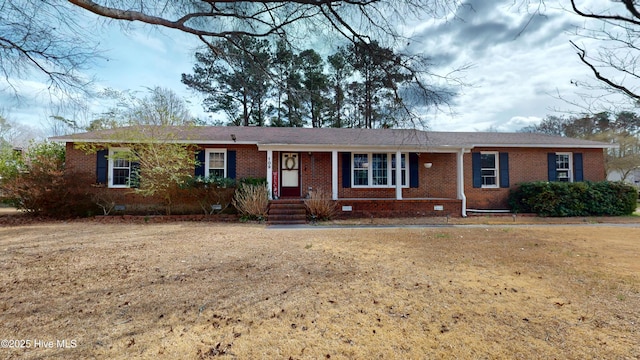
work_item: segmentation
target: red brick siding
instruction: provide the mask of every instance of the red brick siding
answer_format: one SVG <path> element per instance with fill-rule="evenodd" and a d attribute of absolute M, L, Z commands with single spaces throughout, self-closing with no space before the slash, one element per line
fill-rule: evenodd
<path fill-rule="evenodd" d="M 510 182 L 511 189 L 519 183 L 547 179 L 547 152 L 570 152 L 583 154 L 584 181 L 600 181 L 605 179 L 604 158 L 603 151 L 599 149 L 578 149 L 478 148 L 473 151 L 509 152 Z M 403 199 L 441 198 L 454 200 L 457 196 L 456 154 L 422 153 L 419 157 L 419 188 L 403 188 Z M 309 189 L 323 189 L 326 193 L 331 193 L 331 152 L 300 152 L 301 195 L 306 196 Z M 445 210 L 434 212 L 432 203 L 404 201 L 394 205 L 392 201 L 365 201 L 355 203 L 352 217 L 364 214 L 403 213 L 448 214 L 459 213 L 459 201 L 445 202 Z M 472 187 L 472 169 L 471 154 L 464 154 L 464 182 L 468 208 L 485 209 L 506 209 L 509 189 L 480 189 Z M 223 146 L 199 145 L 197 149 L 214 148 L 222 148 L 236 151 L 236 177 L 266 177 L 266 152 L 260 152 L 255 145 L 233 145 Z M 395 199 L 395 188 L 342 188 L 342 154 L 338 153 L 338 194 L 341 199 L 373 198 L 380 199 Z M 74 148 L 73 143 L 67 143 L 67 165 L 75 171 L 86 172 L 95 176 L 96 168 L 96 156 Z M 123 194 L 126 202 L 134 206 L 159 203 L 158 199 L 146 198 L 134 194 L 128 189 L 108 189 L 113 192 Z M 278 172 L 280 152 L 273 152 L 273 169 Z M 428 169 L 424 167 L 424 163 L 433 163 L 432 167 Z M 346 200 L 341 202 L 348 206 Z"/>
<path fill-rule="evenodd" d="M 67 168 L 74 172 L 81 172 L 86 173 L 93 174 L 94 178 L 96 174 L 96 154 L 87 154 L 83 151 L 75 148 L 73 143 L 66 143 L 66 162 Z"/>
<path fill-rule="evenodd" d="M 361 217 L 423 217 L 427 216 L 431 217 L 444 216 L 448 216 L 457 217 L 461 216 L 461 200 L 448 199 L 442 200 L 409 200 L 395 201 L 391 199 L 387 200 L 338 200 L 338 218 Z M 342 206 L 351 206 L 353 211 L 342 211 Z M 435 210 L 436 205 L 442 207 L 442 210 Z"/>
<path fill-rule="evenodd" d="M 544 181 L 548 180 L 547 154 L 551 152 L 570 152 L 583 154 L 583 175 L 585 181 L 600 181 L 605 180 L 604 156 L 602 149 L 547 149 L 513 148 L 509 149 L 499 148 L 476 148 L 473 152 L 488 151 L 509 152 L 509 166 L 510 188 L 487 189 L 473 188 L 472 167 L 471 154 L 464 154 L 465 192 L 467 199 L 467 207 L 473 209 L 508 209 L 507 201 L 510 189 L 516 188 L 518 183 L 534 181 Z"/>
<path fill-rule="evenodd" d="M 420 175 L 420 187 L 426 182 L 427 186 L 427 192 L 425 197 L 436 198 L 457 198 L 457 167 L 456 163 L 457 154 L 444 154 L 435 153 L 431 154 L 421 154 L 419 167 Z M 429 162 L 433 164 L 430 169 L 426 169 L 423 164 Z"/>
<path fill-rule="evenodd" d="M 307 195 L 310 188 L 314 190 L 320 190 L 327 194 L 331 194 L 332 188 L 331 182 L 332 172 L 331 159 L 333 155 L 329 152 L 312 152 L 314 153 L 303 152 L 300 157 L 301 171 L 301 189 L 303 197 Z"/>
<path fill-rule="evenodd" d="M 257 147 L 253 145 L 221 146 L 199 145 L 193 151 L 211 148 L 222 148 L 236 151 L 236 176 L 238 179 L 246 177 L 266 177 L 266 152 L 257 152 Z M 126 213 L 151 212 L 163 213 L 164 209 L 161 199 L 153 197 L 144 197 L 138 194 L 133 193 L 132 189 L 112 188 L 108 189 L 104 187 L 93 187 L 94 192 L 105 191 L 118 196 L 121 203 L 126 205 Z M 88 154 L 81 150 L 75 149 L 73 143 L 66 143 L 66 160 L 69 167 L 75 171 L 88 172 L 95 180 L 96 174 L 96 154 L 92 153 Z M 175 203 L 173 211 L 179 213 L 199 213 L 201 210 L 199 206 L 192 201 L 188 201 L 184 196 L 179 196 L 173 200 Z"/>
<path fill-rule="evenodd" d="M 236 178 L 241 179 L 247 177 L 251 177 L 266 178 L 266 152 L 259 152 L 256 145 L 198 145 L 196 150 L 217 149 L 236 150 Z"/>
<path fill-rule="evenodd" d="M 456 198 L 457 194 L 455 182 L 456 180 L 456 154 L 421 153 L 418 158 L 419 188 L 403 188 L 403 198 Z M 339 198 L 390 198 L 392 199 L 396 197 L 395 188 L 344 188 L 342 185 L 342 156 L 338 157 L 338 163 Z M 432 167 L 428 169 L 424 167 L 424 163 L 432 163 Z"/>

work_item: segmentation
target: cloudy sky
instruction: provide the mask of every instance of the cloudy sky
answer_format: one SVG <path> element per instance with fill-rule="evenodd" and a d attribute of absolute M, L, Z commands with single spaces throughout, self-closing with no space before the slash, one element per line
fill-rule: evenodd
<path fill-rule="evenodd" d="M 490 129 L 502 131 L 514 131 L 537 122 L 557 109 L 576 110 L 555 97 L 559 94 L 572 100 L 578 91 L 572 80 L 587 81 L 590 77 L 588 69 L 582 65 L 569 43 L 572 30 L 584 21 L 552 1 L 545 1 L 544 16 L 532 15 L 533 10 L 514 8 L 512 0 L 497 1 L 473 0 L 446 19 L 407 26 L 403 29 L 415 39 L 408 45 L 411 51 L 422 52 L 431 57 L 435 65 L 434 72 L 444 74 L 458 67 L 471 65 L 467 71 L 455 75 L 466 84 L 450 108 L 428 115 L 429 129 L 440 131 L 480 131 Z M 166 30 L 159 31 L 143 26 L 135 26 L 125 33 L 117 26 L 103 30 L 101 46 L 108 60 L 98 61 L 88 74 L 96 77 L 97 88 L 142 91 L 147 87 L 160 86 L 170 88 L 190 101 L 194 114 L 203 117 L 209 116 L 201 111 L 200 98 L 188 90 L 180 81 L 181 74 L 191 72 L 194 49 L 199 45 L 193 38 L 178 32 Z M 50 113 L 47 92 L 37 91 L 44 86 L 33 80 L 21 82 L 20 88 L 25 98 L 20 104 L 13 101 L 5 94 L 0 94 L 0 105 L 11 119 L 39 127 Z M 100 101 L 93 101 L 94 109 L 100 109 Z"/>

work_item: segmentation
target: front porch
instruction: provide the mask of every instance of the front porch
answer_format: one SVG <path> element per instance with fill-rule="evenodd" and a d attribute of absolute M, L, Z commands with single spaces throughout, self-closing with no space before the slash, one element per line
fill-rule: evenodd
<path fill-rule="evenodd" d="M 313 148 L 293 147 L 278 147 L 258 148 L 266 153 L 266 176 L 271 199 L 295 198 L 300 199 L 308 198 L 313 192 L 319 191 L 338 203 L 338 218 L 365 217 L 465 216 L 465 202 L 462 159 L 465 150 L 433 149 L 419 151 L 399 151 L 364 149 L 357 152 Z M 362 165 L 358 163 L 359 157 L 368 160 Z M 396 164 L 396 159 L 402 159 L 401 163 Z M 396 171 L 397 164 L 401 171 Z"/>
<path fill-rule="evenodd" d="M 341 199 L 336 201 L 336 219 L 361 218 L 382 218 L 405 217 L 410 218 L 433 217 L 460 217 L 463 201 L 455 199 L 411 199 L 399 200 L 387 198 L 383 199 Z M 281 199 L 269 201 L 269 224 L 301 224 L 306 222 L 306 211 L 303 199 Z"/>

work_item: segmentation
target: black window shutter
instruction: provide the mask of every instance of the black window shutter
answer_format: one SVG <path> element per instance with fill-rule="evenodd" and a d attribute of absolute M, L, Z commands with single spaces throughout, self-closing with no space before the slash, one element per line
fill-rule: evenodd
<path fill-rule="evenodd" d="M 196 177 L 201 176 L 201 177 L 205 177 L 205 160 L 206 150 L 202 149 L 204 150 L 197 151 L 196 154 L 196 159 L 198 163 L 195 167 L 195 171 L 194 174 Z"/>
<path fill-rule="evenodd" d="M 97 150 L 96 169 L 96 183 L 101 184 L 107 184 L 108 159 L 107 158 L 108 154 L 108 150 Z"/>
<path fill-rule="evenodd" d="M 482 186 L 481 167 L 481 153 L 477 152 L 473 152 L 475 153 L 472 153 L 472 165 L 473 183 L 473 187 L 476 188 L 481 188 Z"/>
<path fill-rule="evenodd" d="M 409 153 L 409 165 L 410 187 L 413 188 L 418 188 L 419 186 L 419 158 L 417 153 Z"/>
<path fill-rule="evenodd" d="M 236 179 L 236 151 L 234 150 L 228 150 L 227 153 L 227 177 L 232 179 Z"/>
<path fill-rule="evenodd" d="M 574 170 L 574 181 L 579 182 L 580 182 L 584 181 L 583 172 L 583 157 L 582 153 L 575 153 L 573 154 Z"/>
<path fill-rule="evenodd" d="M 140 180 L 139 176 L 140 170 L 140 163 L 138 162 L 133 162 L 133 160 L 130 164 L 130 174 L 129 181 L 130 187 L 135 188 L 139 188 L 140 186 Z"/>
<path fill-rule="evenodd" d="M 500 187 L 503 188 L 507 188 L 510 186 L 509 179 L 509 163 L 508 159 L 509 159 L 508 153 L 499 153 L 500 180 Z"/>
<path fill-rule="evenodd" d="M 557 180 L 556 173 L 556 154 L 554 153 L 548 153 L 548 181 L 555 181 Z"/>
<path fill-rule="evenodd" d="M 343 152 L 342 155 L 342 187 L 345 188 L 350 188 L 351 186 L 351 153 L 347 152 Z"/>

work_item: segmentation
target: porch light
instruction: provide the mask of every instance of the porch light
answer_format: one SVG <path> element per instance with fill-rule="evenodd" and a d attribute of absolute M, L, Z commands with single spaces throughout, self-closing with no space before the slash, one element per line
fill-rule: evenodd
<path fill-rule="evenodd" d="M 431 168 L 433 164 L 429 162 L 428 163 L 424 163 L 424 167 L 427 169 Z"/>

